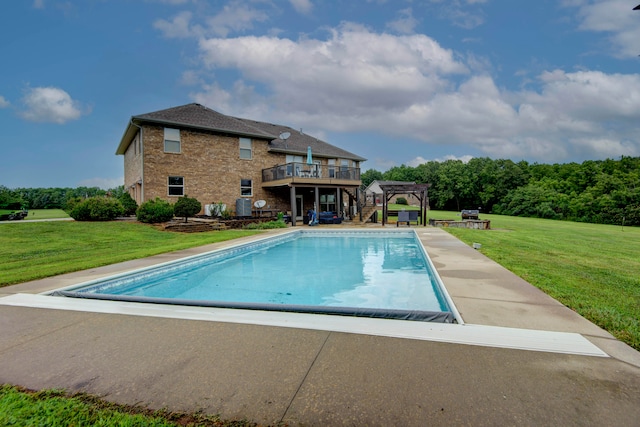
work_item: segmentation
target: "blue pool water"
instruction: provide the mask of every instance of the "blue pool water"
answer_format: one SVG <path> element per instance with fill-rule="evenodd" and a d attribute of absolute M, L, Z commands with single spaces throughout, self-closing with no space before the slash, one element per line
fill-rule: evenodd
<path fill-rule="evenodd" d="M 320 312 L 385 317 L 416 318 L 431 321 L 433 316 L 451 322 L 450 309 L 436 274 L 432 269 L 421 244 L 413 232 L 389 232 L 299 231 L 227 250 L 219 251 L 101 281 L 78 289 L 60 293 L 69 296 L 137 301 L 186 303 L 196 305 Z"/>

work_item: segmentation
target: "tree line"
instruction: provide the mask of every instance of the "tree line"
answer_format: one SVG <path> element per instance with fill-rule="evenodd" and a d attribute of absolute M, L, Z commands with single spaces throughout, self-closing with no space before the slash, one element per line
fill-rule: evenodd
<path fill-rule="evenodd" d="M 404 165 L 392 168 L 385 172 L 368 170 L 361 175 L 364 189 L 375 180 L 407 181 L 431 184 L 428 195 L 431 209 L 456 211 L 480 208 L 482 212 L 516 216 L 522 216 L 607 224 L 640 225 L 640 157 L 623 157 L 618 160 L 612 159 L 561 164 L 531 164 L 525 161 L 515 162 L 503 159 L 475 158 L 466 163 L 459 160 L 449 160 L 442 162 L 432 161 L 413 167 Z"/>
<path fill-rule="evenodd" d="M 92 197 L 110 195 L 118 199 L 124 192 L 124 186 L 120 186 L 107 190 L 96 187 L 56 188 L 20 188 L 10 189 L 0 184 L 0 209 L 9 209 L 13 210 L 22 209 L 65 209 L 69 200 L 80 199 L 84 199 Z"/>
<path fill-rule="evenodd" d="M 375 180 L 406 181 L 431 184 L 429 191 L 429 205 L 431 209 L 458 211 L 465 209 L 479 209 L 483 212 L 515 216 L 523 216 L 608 224 L 640 225 L 640 157 L 622 157 L 618 160 L 612 159 L 561 164 L 531 164 L 525 161 L 516 162 L 506 159 L 474 158 L 466 163 L 459 160 L 431 161 L 415 167 L 401 165 L 382 172 L 372 169 L 361 174 L 363 189 Z M 64 209 L 70 200 L 110 194 L 119 199 L 125 191 L 123 186 L 105 190 L 95 187 L 61 188 L 22 188 L 10 189 L 0 184 L 0 209 Z"/>

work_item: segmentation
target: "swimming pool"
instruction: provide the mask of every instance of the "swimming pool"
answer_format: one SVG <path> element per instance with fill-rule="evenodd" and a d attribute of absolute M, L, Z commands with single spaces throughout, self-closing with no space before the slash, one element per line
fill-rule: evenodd
<path fill-rule="evenodd" d="M 456 321 L 457 313 L 439 277 L 414 231 L 316 230 L 298 229 L 276 237 L 268 238 L 111 277 L 56 291 L 52 295 L 72 297 L 171 304 L 345 315 L 452 323 Z"/>

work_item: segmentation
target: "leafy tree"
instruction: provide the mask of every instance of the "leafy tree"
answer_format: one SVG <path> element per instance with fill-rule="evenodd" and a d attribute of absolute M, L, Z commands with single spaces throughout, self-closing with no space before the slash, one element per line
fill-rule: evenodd
<path fill-rule="evenodd" d="M 22 208 L 25 204 L 24 200 L 20 194 L 4 186 L 0 186 L 0 209 L 13 210 L 17 210 Z"/>
<path fill-rule="evenodd" d="M 380 172 L 374 169 L 370 169 L 361 174 L 362 187 L 365 188 L 369 186 L 373 181 L 378 180 L 382 180 L 383 176 L 382 172 Z"/>
<path fill-rule="evenodd" d="M 197 214 L 202 209 L 202 205 L 198 200 L 194 198 L 189 198 L 186 194 L 184 197 L 180 197 L 177 201 L 174 206 L 174 215 L 180 217 L 184 217 L 184 222 L 187 222 L 188 217 L 191 217 Z"/>
<path fill-rule="evenodd" d="M 117 198 L 123 206 L 124 210 L 124 215 L 134 215 L 138 207 L 136 202 L 131 196 L 128 192 L 124 192 Z"/>

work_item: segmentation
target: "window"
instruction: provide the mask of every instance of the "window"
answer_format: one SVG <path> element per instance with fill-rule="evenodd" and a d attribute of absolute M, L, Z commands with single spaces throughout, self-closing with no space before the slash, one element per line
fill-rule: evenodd
<path fill-rule="evenodd" d="M 350 160 L 343 159 L 341 160 L 340 173 L 340 178 L 345 179 L 350 179 Z"/>
<path fill-rule="evenodd" d="M 329 177 L 331 178 L 335 178 L 335 170 L 336 160 L 334 159 L 330 159 L 328 160 L 329 170 Z"/>
<path fill-rule="evenodd" d="M 181 151 L 180 130 L 178 129 L 164 128 L 164 151 L 171 153 L 180 153 Z"/>
<path fill-rule="evenodd" d="M 334 194 L 321 194 L 320 197 L 320 207 L 322 211 L 331 212 L 335 212 L 336 210 L 336 198 L 335 200 L 336 195 Z"/>
<path fill-rule="evenodd" d="M 184 196 L 184 178 L 180 176 L 168 176 L 168 196 Z"/>
<path fill-rule="evenodd" d="M 299 171 L 301 166 L 302 166 L 303 160 L 303 156 L 293 155 L 286 155 L 287 171 L 287 176 L 292 176 L 294 173 Z M 297 176 L 300 173 L 296 173 Z"/>
<path fill-rule="evenodd" d="M 252 159 L 252 142 L 250 138 L 239 138 L 240 154 L 240 159 L 248 159 L 248 160 Z"/>
<path fill-rule="evenodd" d="M 241 179 L 241 186 L 240 190 L 241 196 L 250 197 L 252 197 L 252 180 L 250 179 Z"/>

